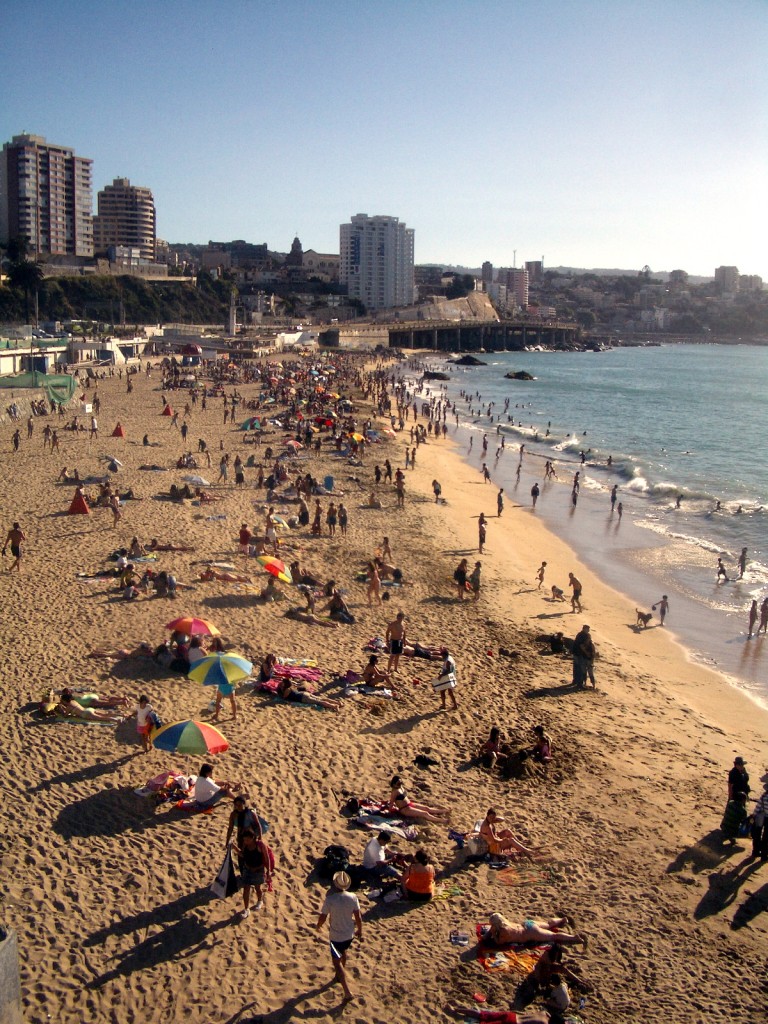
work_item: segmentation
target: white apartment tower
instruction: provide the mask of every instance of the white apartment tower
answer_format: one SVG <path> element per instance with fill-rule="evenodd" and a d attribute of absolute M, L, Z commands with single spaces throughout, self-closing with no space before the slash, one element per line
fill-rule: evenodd
<path fill-rule="evenodd" d="M 97 198 L 98 213 L 93 219 L 94 248 L 96 253 L 102 254 L 112 247 L 128 247 L 139 250 L 140 260 L 151 262 L 155 261 L 156 219 L 155 206 L 152 193 L 148 188 L 132 185 L 128 178 L 117 178 L 98 193 Z"/>
<path fill-rule="evenodd" d="M 412 304 L 415 296 L 414 275 L 414 230 L 408 228 L 395 217 L 358 214 L 350 218 L 352 222 L 340 225 L 340 282 L 347 287 L 348 295 L 360 301 L 369 311 Z"/>
<path fill-rule="evenodd" d="M 43 136 L 22 134 L 5 143 L 0 154 L 0 244 L 22 235 L 27 238 L 30 255 L 37 256 L 44 255 L 89 257 L 93 254 L 92 216 L 92 160 L 75 156 L 71 148 L 49 144 Z"/>

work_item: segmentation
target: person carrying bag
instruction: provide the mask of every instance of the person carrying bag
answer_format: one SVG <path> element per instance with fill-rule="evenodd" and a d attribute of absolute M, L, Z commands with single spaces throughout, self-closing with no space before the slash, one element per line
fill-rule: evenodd
<path fill-rule="evenodd" d="M 456 665 L 447 647 L 443 647 L 441 653 L 443 660 L 439 676 L 431 684 L 435 692 L 440 694 L 441 700 L 441 708 L 446 709 L 446 698 L 450 695 L 453 711 L 458 707 L 455 695 L 455 689 L 457 681 L 456 672 Z"/>

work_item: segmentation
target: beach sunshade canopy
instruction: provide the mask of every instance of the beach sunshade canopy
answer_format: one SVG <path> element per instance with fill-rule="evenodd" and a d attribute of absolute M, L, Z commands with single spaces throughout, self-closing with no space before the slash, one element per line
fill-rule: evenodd
<path fill-rule="evenodd" d="M 196 474 L 194 475 L 187 475 L 182 477 L 183 480 L 197 487 L 201 487 L 210 486 L 210 482 L 201 476 Z"/>
<path fill-rule="evenodd" d="M 223 684 L 232 684 L 248 677 L 253 669 L 252 663 L 240 655 L 228 652 L 229 653 L 215 653 L 204 658 L 195 663 L 188 673 L 188 678 L 207 686 Z"/>
<path fill-rule="evenodd" d="M 285 442 L 286 447 L 289 447 L 295 450 L 299 450 L 303 448 L 302 444 L 294 439 Z"/>
<path fill-rule="evenodd" d="M 156 731 L 152 737 L 152 745 L 157 749 L 171 752 L 201 756 L 216 754 L 226 751 L 229 745 L 222 733 L 216 728 L 208 723 L 191 720 L 187 720 L 169 724 Z"/>
<path fill-rule="evenodd" d="M 121 438 L 125 438 L 126 434 L 124 429 L 120 423 L 117 423 L 111 435 L 113 437 Z"/>
<path fill-rule="evenodd" d="M 190 636 L 201 635 L 207 635 L 217 637 L 221 635 L 219 630 L 211 623 L 204 619 L 193 617 L 180 617 L 166 624 L 165 629 L 180 632 Z"/>
<path fill-rule="evenodd" d="M 277 579 L 287 583 L 293 582 L 290 570 L 282 560 L 268 556 L 258 556 L 257 561 L 263 566 L 264 570 L 277 578 Z"/>
<path fill-rule="evenodd" d="M 351 433 L 350 435 L 351 439 L 359 443 L 364 442 L 366 437 L 358 433 Z"/>
<path fill-rule="evenodd" d="M 245 420 L 241 425 L 240 429 L 245 431 L 250 430 L 261 430 L 261 423 L 259 417 L 252 416 Z"/>

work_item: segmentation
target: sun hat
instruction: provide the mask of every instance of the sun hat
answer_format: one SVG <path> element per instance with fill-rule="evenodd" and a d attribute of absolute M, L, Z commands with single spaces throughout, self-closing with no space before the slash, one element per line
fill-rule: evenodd
<path fill-rule="evenodd" d="M 345 891 L 350 888 L 351 883 L 351 879 L 347 872 L 343 871 L 338 871 L 333 876 L 332 880 L 334 887 L 340 891 Z"/>

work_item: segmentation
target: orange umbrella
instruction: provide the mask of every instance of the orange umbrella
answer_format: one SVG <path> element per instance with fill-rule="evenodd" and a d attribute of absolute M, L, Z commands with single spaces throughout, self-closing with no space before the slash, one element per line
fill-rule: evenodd
<path fill-rule="evenodd" d="M 166 624 L 165 628 L 169 630 L 180 632 L 190 636 L 199 635 L 207 635 L 216 637 L 221 636 L 220 631 L 211 623 L 200 618 L 192 617 L 180 617 Z"/>

